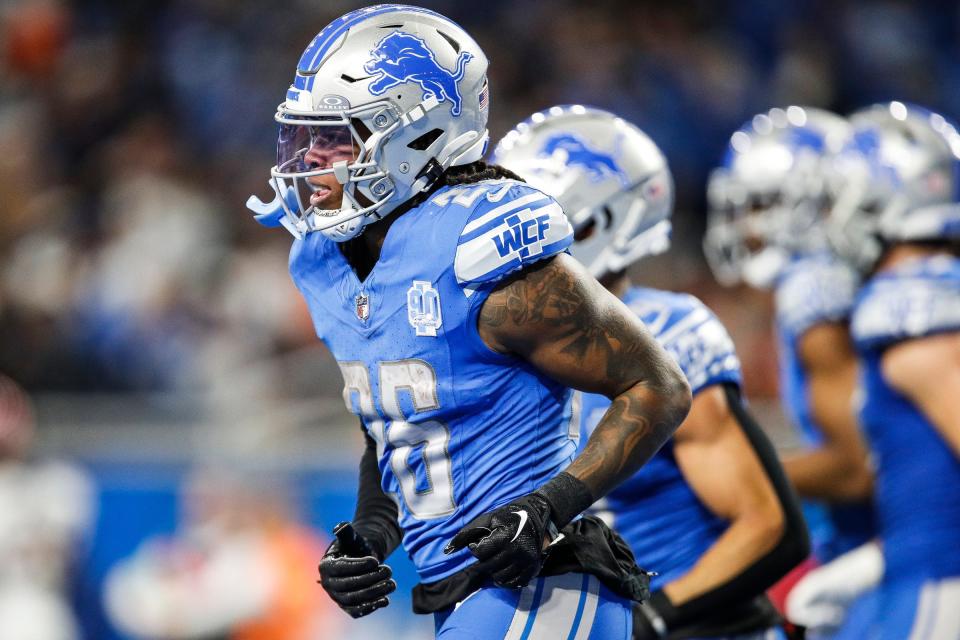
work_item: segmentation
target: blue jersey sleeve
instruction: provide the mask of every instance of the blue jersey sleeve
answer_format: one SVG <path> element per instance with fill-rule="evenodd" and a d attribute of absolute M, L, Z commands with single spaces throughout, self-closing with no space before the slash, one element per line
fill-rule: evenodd
<path fill-rule="evenodd" d="M 549 196 L 523 183 L 509 180 L 484 183 L 482 192 L 477 193 L 478 184 L 472 192 L 468 184 L 462 191 L 448 190 L 441 194 L 453 203 L 460 199 L 471 206 L 472 210 L 458 238 L 454 266 L 457 280 L 467 293 L 491 284 L 528 265 L 565 251 L 573 241 L 572 227 L 557 202 Z"/>
<path fill-rule="evenodd" d="M 663 345 L 675 358 L 688 380 L 694 395 L 707 386 L 729 382 L 740 385 L 742 381 L 741 367 L 731 338 L 719 319 L 697 299 L 696 304 L 674 327 L 678 327 L 682 330 L 665 332 L 661 338 Z M 688 328 L 682 329 L 681 324 L 686 324 Z"/>
<path fill-rule="evenodd" d="M 825 322 L 839 322 L 850 317 L 859 279 L 855 271 L 835 258 L 823 256 L 818 256 L 795 262 L 776 286 L 777 325 L 784 334 L 798 338 L 815 325 Z"/>
<path fill-rule="evenodd" d="M 650 330 L 663 347 L 673 356 L 688 380 L 694 394 L 708 386 L 729 382 L 740 385 L 742 381 L 741 367 L 731 337 L 715 314 L 698 299 L 692 295 L 646 289 L 634 288 L 627 294 L 626 302 Z"/>
<path fill-rule="evenodd" d="M 777 286 L 775 295 L 777 324 L 785 335 L 797 338 L 819 323 L 842 321 L 850 317 L 858 284 L 857 273 L 845 264 L 833 258 L 817 257 L 793 263 Z"/>
<path fill-rule="evenodd" d="M 901 268 L 880 274 L 867 284 L 860 296 L 852 318 L 851 330 L 857 348 L 862 351 L 880 349 L 905 340 L 952 331 L 960 331 L 960 260 L 944 256 L 910 263 Z"/>

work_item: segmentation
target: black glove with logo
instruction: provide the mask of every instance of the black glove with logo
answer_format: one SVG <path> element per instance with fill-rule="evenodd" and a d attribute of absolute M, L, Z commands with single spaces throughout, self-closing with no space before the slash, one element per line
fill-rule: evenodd
<path fill-rule="evenodd" d="M 593 502 L 590 492 L 583 483 L 569 474 L 561 473 L 538 490 L 476 518 L 458 532 L 443 551 L 448 554 L 466 548 L 478 559 L 478 568 L 491 576 L 497 586 L 516 588 L 526 586 L 539 572 L 546 556 L 546 546 L 559 538 L 558 531 Z"/>
<path fill-rule="evenodd" d="M 345 611 L 354 618 L 360 618 L 389 604 L 388 595 L 397 588 L 390 567 L 382 563 L 366 540 L 356 532 L 351 523 L 342 521 L 334 529 L 335 541 L 329 546 L 319 565 L 320 583 L 333 600 Z"/>

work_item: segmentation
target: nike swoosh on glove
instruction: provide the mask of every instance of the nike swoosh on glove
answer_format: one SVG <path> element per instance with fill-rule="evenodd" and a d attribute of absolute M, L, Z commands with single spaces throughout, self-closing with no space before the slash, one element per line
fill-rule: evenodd
<path fill-rule="evenodd" d="M 544 548 L 545 534 L 553 528 L 549 521 L 551 508 L 546 499 L 534 492 L 495 510 L 477 517 L 458 532 L 444 550 L 447 555 L 466 547 L 479 560 L 477 567 L 491 576 L 496 584 L 504 587 L 517 588 L 525 586 L 539 573 L 546 555 Z"/>
<path fill-rule="evenodd" d="M 365 539 L 356 532 L 349 522 L 341 522 L 334 529 L 335 541 L 329 546 L 319 565 L 320 583 L 331 598 L 346 612 L 354 618 L 360 618 L 389 604 L 388 595 L 397 588 L 390 567 L 381 562 Z"/>

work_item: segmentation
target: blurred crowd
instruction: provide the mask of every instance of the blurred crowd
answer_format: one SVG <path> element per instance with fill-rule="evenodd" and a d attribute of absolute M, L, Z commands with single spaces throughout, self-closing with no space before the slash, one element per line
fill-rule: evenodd
<path fill-rule="evenodd" d="M 243 206 L 250 193 L 273 196 L 266 183 L 275 155 L 274 109 L 284 96 L 302 48 L 329 20 L 366 3 L 355 0 L 293 0 L 283 3 L 236 0 L 0 0 L 0 370 L 33 392 L 156 392 L 207 399 L 255 422 L 243 409 L 266 399 L 340 397 L 340 375 L 318 346 L 307 312 L 286 271 L 289 235 L 257 227 Z M 643 263 L 633 278 L 640 283 L 693 292 L 714 309 L 734 335 L 752 398 L 775 397 L 777 376 L 768 297 L 743 289 L 720 289 L 702 259 L 706 175 L 719 161 L 731 133 L 755 113 L 789 103 L 823 107 L 843 113 L 872 102 L 892 98 L 914 101 L 953 116 L 960 115 L 960 4 L 945 0 L 648 1 L 568 0 L 421 1 L 464 25 L 490 56 L 491 136 L 494 141 L 529 114 L 556 103 L 588 103 L 619 113 L 644 129 L 668 157 L 678 187 L 673 251 Z M 115 626 L 132 637 L 213 637 L 227 628 L 240 639 L 279 638 L 270 620 L 317 609 L 317 591 L 295 589 L 320 553 L 321 539 L 301 525 L 279 494 L 249 492 L 256 483 L 197 475 L 186 484 L 177 535 L 147 540 L 106 579 L 105 606 Z M 0 500 L 0 557 L 17 557 L 0 571 L 0 620 L 17 622 L 3 611 L 39 612 L 73 630 L 77 624 L 62 601 L 29 598 L 65 588 L 73 550 L 84 545 L 98 515 L 92 480 L 72 465 L 24 463 L 29 442 L 13 453 L 1 451 Z M 225 610 L 203 597 L 246 579 L 251 586 Z M 31 539 L 18 524 L 27 520 L 49 537 Z M 23 498 L 26 485 L 48 494 L 32 503 Z M 190 617 L 190 606 L 221 618 Z M 28 583 L 11 579 L 16 572 L 38 578 Z M 303 613 L 303 629 L 317 623 Z"/>
<path fill-rule="evenodd" d="M 32 390 L 193 392 L 214 389 L 225 377 L 315 343 L 309 319 L 285 271 L 286 237 L 257 228 L 242 207 L 249 193 L 268 194 L 266 180 L 274 155 L 273 107 L 282 99 L 302 47 L 328 20 L 364 3 L 329 0 L 276 5 L 248 0 L 83 0 L 6 0 L 0 3 L 0 302 L 0 368 Z M 799 103 L 844 111 L 881 98 L 908 98 L 948 113 L 960 113 L 960 57 L 956 56 L 960 8 L 949 2 L 661 2 L 527 0 L 520 12 L 514 2 L 463 3 L 424 1 L 465 25 L 490 55 L 494 140 L 531 112 L 555 103 L 584 102 L 610 109 L 641 125 L 666 152 L 678 184 L 675 252 L 646 269 L 640 280 L 691 290 L 713 305 L 736 333 L 754 394 L 772 395 L 769 371 L 773 364 L 763 308 L 750 297 L 716 290 L 700 256 L 706 172 L 719 160 L 727 136 L 751 115 L 774 104 Z M 276 375 L 263 374 L 254 386 L 285 387 Z M 322 391 L 336 396 L 336 384 Z"/>

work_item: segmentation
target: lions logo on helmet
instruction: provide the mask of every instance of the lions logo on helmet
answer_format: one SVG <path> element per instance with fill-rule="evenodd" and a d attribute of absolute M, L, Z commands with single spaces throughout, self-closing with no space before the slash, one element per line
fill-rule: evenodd
<path fill-rule="evenodd" d="M 406 82 L 415 82 L 419 84 L 424 93 L 424 99 L 436 98 L 440 103 L 449 100 L 453 105 L 451 112 L 454 116 L 460 116 L 462 99 L 457 85 L 464 75 L 466 64 L 474 57 L 470 52 L 464 51 L 459 54 L 455 71 L 451 72 L 441 66 L 423 40 L 411 34 L 396 31 L 385 36 L 370 54 L 374 57 L 363 66 L 368 73 L 379 75 L 370 83 L 369 90 L 372 95 L 381 95 L 393 87 Z"/>
<path fill-rule="evenodd" d="M 579 167 L 584 170 L 593 182 L 598 182 L 609 176 L 614 176 L 626 185 L 626 177 L 617 164 L 613 156 L 593 150 L 581 139 L 571 133 L 560 133 L 547 139 L 541 154 L 546 157 L 562 156 L 562 162 L 571 167 Z"/>
<path fill-rule="evenodd" d="M 668 249 L 673 196 L 672 178 L 662 153 L 649 137 L 633 125 L 607 111 L 578 105 L 553 107 L 533 115 L 505 136 L 498 144 L 494 153 L 495 161 L 519 174 L 535 186 L 555 197 L 573 224 L 578 238 L 570 252 L 597 277 L 619 272 L 641 257 L 662 252 Z"/>
<path fill-rule="evenodd" d="M 330 23 L 314 37 L 301 56 L 295 76 L 274 118 L 280 125 L 276 165 L 270 170 L 275 199 L 267 204 L 253 196 L 248 205 L 263 224 L 282 225 L 299 239 L 317 230 L 338 243 L 356 237 L 366 225 L 385 216 L 431 186 L 446 169 L 479 161 L 487 147 L 487 59 L 479 46 L 460 26 L 442 15 L 426 9 L 402 5 L 378 5 L 353 11 Z"/>

